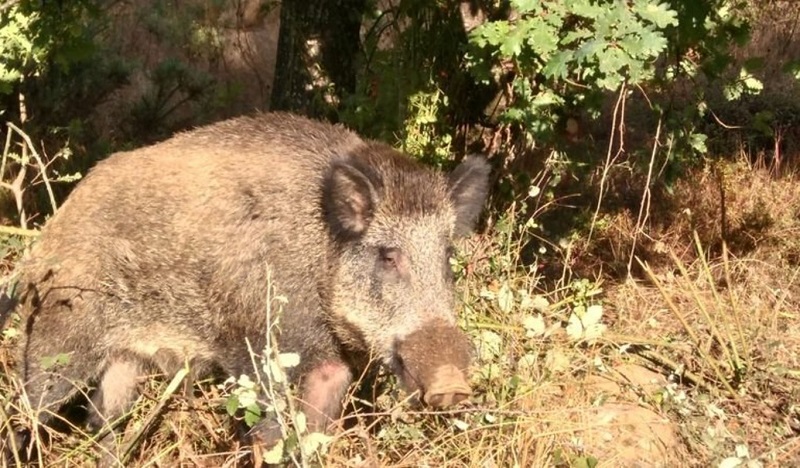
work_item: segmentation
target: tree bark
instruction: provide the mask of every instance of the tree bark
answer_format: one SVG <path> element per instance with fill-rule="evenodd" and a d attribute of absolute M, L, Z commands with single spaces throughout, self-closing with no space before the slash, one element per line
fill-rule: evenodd
<path fill-rule="evenodd" d="M 322 117 L 336 121 L 336 106 L 347 94 L 355 91 L 356 81 L 356 69 L 360 47 L 360 30 L 362 17 L 367 0 L 283 0 L 281 6 L 281 20 L 274 85 L 271 97 L 271 109 L 276 110 L 286 110 L 314 117 Z M 333 87 L 330 93 L 325 88 L 329 82 Z M 330 95 L 329 99 L 324 98 L 326 93 Z M 318 47 L 309 47 L 313 43 Z"/>

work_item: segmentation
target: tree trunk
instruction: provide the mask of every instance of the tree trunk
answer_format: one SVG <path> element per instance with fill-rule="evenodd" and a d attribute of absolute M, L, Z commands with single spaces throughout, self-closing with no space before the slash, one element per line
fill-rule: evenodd
<path fill-rule="evenodd" d="M 276 110 L 286 110 L 314 117 L 323 117 L 336 121 L 336 106 L 344 96 L 355 91 L 357 58 L 360 50 L 360 28 L 366 0 L 283 0 L 281 6 L 281 20 L 274 85 L 271 97 L 271 109 Z"/>

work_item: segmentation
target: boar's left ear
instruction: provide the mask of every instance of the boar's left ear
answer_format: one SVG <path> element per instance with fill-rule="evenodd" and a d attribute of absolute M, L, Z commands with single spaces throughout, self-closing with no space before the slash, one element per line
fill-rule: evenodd
<path fill-rule="evenodd" d="M 484 158 L 476 156 L 469 156 L 450 174 L 448 182 L 451 199 L 456 211 L 456 220 L 454 234 L 458 237 L 468 235 L 472 230 L 482 209 L 488 193 L 489 175 L 491 167 Z"/>
<path fill-rule="evenodd" d="M 340 239 L 353 239 L 363 234 L 372 218 L 374 208 L 377 203 L 377 189 L 381 185 L 379 177 L 369 167 L 349 161 L 333 162 L 324 180 L 322 203 L 326 218 L 333 234 Z"/>

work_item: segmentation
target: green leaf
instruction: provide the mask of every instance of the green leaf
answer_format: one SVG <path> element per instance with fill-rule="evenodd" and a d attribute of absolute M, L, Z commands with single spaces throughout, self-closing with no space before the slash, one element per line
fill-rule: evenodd
<path fill-rule="evenodd" d="M 278 364 L 283 368 L 296 367 L 300 362 L 300 355 L 296 353 L 280 353 L 277 357 Z"/>
<path fill-rule="evenodd" d="M 641 60 L 655 57 L 667 48 L 667 40 L 664 35 L 660 32 L 647 29 L 642 29 L 639 33 L 640 48 L 641 52 L 636 56 Z"/>
<path fill-rule="evenodd" d="M 483 330 L 479 337 L 479 353 L 482 361 L 491 361 L 502 353 L 503 345 L 503 338 L 498 334 L 490 330 Z"/>
<path fill-rule="evenodd" d="M 762 70 L 764 67 L 765 61 L 764 57 L 757 56 L 755 57 L 751 57 L 745 60 L 744 64 L 744 68 L 751 72 L 756 71 Z"/>
<path fill-rule="evenodd" d="M 650 0 L 637 0 L 633 6 L 634 13 L 638 14 L 641 18 L 654 24 L 659 28 L 663 29 L 669 26 L 678 26 L 677 14 L 674 10 L 670 9 L 668 3 L 655 3 Z"/>
<path fill-rule="evenodd" d="M 736 468 L 746 466 L 743 460 L 737 457 L 729 457 L 724 459 L 719 463 L 718 468 Z"/>
<path fill-rule="evenodd" d="M 22 74 L 19 70 L 7 68 L 7 67 L 0 63 L 0 83 L 7 83 L 12 84 L 17 82 L 22 78 Z"/>
<path fill-rule="evenodd" d="M 569 338 L 576 341 L 582 338 L 583 334 L 583 326 L 580 320 L 580 318 L 574 313 L 570 315 L 568 320 L 568 324 L 566 328 L 566 332 Z"/>
<path fill-rule="evenodd" d="M 738 81 L 724 86 L 723 91 L 723 95 L 727 101 L 733 101 L 738 99 L 742 95 L 743 89 L 742 83 Z"/>
<path fill-rule="evenodd" d="M 782 69 L 784 73 L 787 73 L 793 76 L 796 80 L 800 80 L 800 60 L 790 60 L 784 65 Z"/>
<path fill-rule="evenodd" d="M 541 0 L 513 0 L 509 3 L 520 13 L 526 13 L 541 10 Z"/>
<path fill-rule="evenodd" d="M 256 403 L 250 405 L 245 408 L 244 416 L 244 420 L 246 424 L 250 427 L 252 427 L 261 420 L 262 416 L 261 409 Z"/>
<path fill-rule="evenodd" d="M 274 383 L 280 384 L 286 381 L 286 375 L 283 369 L 276 360 L 270 359 L 265 367 L 265 371 L 266 370 L 269 376 Z"/>
<path fill-rule="evenodd" d="M 759 94 L 763 89 L 763 83 L 759 80 L 753 76 L 748 73 L 743 79 L 744 88 L 748 94 Z"/>
<path fill-rule="evenodd" d="M 525 28 L 515 27 L 505 37 L 502 41 L 499 49 L 501 54 L 505 57 L 512 57 L 520 55 L 522 51 L 522 45 L 525 39 Z"/>
<path fill-rule="evenodd" d="M 620 70 L 624 68 L 630 61 L 628 56 L 623 51 L 616 47 L 608 47 L 602 52 L 598 53 L 599 68 L 601 72 L 607 75 L 618 75 Z"/>
<path fill-rule="evenodd" d="M 706 145 L 707 139 L 707 135 L 700 133 L 692 133 L 689 137 L 689 143 L 692 148 L 696 151 L 701 154 L 706 154 L 708 150 Z"/>
<path fill-rule="evenodd" d="M 563 352 L 556 348 L 552 348 L 546 352 L 545 359 L 545 367 L 551 372 L 556 373 L 560 373 L 568 371 L 572 365 L 568 356 Z"/>
<path fill-rule="evenodd" d="M 581 40 L 587 39 L 593 36 L 593 32 L 588 29 L 584 28 L 577 28 L 567 32 L 561 40 L 560 43 L 563 45 L 570 45 L 574 42 L 577 42 Z"/>
<path fill-rule="evenodd" d="M 305 414 L 299 411 L 294 418 L 295 429 L 298 434 L 304 434 L 307 430 L 307 419 Z"/>
<path fill-rule="evenodd" d="M 284 444 L 284 440 L 278 440 L 278 442 L 271 448 L 263 453 L 263 462 L 270 465 L 276 465 L 280 464 L 283 460 Z"/>
<path fill-rule="evenodd" d="M 587 308 L 585 313 L 581 320 L 585 326 L 593 325 L 599 323 L 600 319 L 601 319 L 603 314 L 603 310 L 601 305 L 592 305 Z"/>
<path fill-rule="evenodd" d="M 646 54 L 645 44 L 641 38 L 634 35 L 627 35 L 617 42 L 617 44 L 630 55 L 633 57 L 637 57 Z"/>
<path fill-rule="evenodd" d="M 490 22 L 476 28 L 475 32 L 478 37 L 478 44 L 483 46 L 488 45 L 499 46 L 504 41 L 510 30 L 510 23 L 502 21 L 498 21 L 496 22 Z"/>
<path fill-rule="evenodd" d="M 577 468 L 594 468 L 598 465 L 598 461 L 595 457 L 589 456 L 580 456 L 582 457 L 577 457 L 574 461 L 572 465 Z"/>
<path fill-rule="evenodd" d="M 468 430 L 470 426 L 469 425 L 468 423 L 460 419 L 457 418 L 452 420 L 452 423 L 455 428 L 462 432 Z"/>
<path fill-rule="evenodd" d="M 584 1 L 575 1 L 570 5 L 572 14 L 593 20 L 604 14 L 606 10 L 603 6 L 599 5 L 594 2 Z"/>
<path fill-rule="evenodd" d="M 726 99 L 730 101 L 737 100 L 744 94 L 757 95 L 763 90 L 763 83 L 752 75 L 746 68 L 741 68 L 738 80 L 728 85 L 723 88 L 723 94 Z"/>
<path fill-rule="evenodd" d="M 546 330 L 546 326 L 543 317 L 539 314 L 534 315 L 529 315 L 524 317 L 522 322 L 524 327 L 526 331 L 526 337 L 531 338 L 538 337 L 544 335 Z"/>
<path fill-rule="evenodd" d="M 316 452 L 324 449 L 333 439 L 333 437 L 319 432 L 315 432 L 309 434 L 302 438 L 301 445 L 301 451 L 306 455 L 312 455 Z"/>
<path fill-rule="evenodd" d="M 236 394 L 232 394 L 228 396 L 225 405 L 225 409 L 229 416 L 234 416 L 239 408 L 240 407 L 239 402 L 238 396 Z"/>
<path fill-rule="evenodd" d="M 539 93 L 532 99 L 531 104 L 534 107 L 542 108 L 543 107 L 555 106 L 557 105 L 559 106 L 564 104 L 564 99 L 549 89 L 545 89 Z"/>
<path fill-rule="evenodd" d="M 238 389 L 237 393 L 240 407 L 248 407 L 254 405 L 257 401 L 257 394 L 255 390 L 251 389 Z"/>
<path fill-rule="evenodd" d="M 498 305 L 501 311 L 505 313 L 509 313 L 512 309 L 514 304 L 514 293 L 510 286 L 506 280 L 501 286 L 497 294 Z"/>
<path fill-rule="evenodd" d="M 766 110 L 764 111 L 760 111 L 755 114 L 752 124 L 753 128 L 760 132 L 765 136 L 770 137 L 774 136 L 773 125 L 775 121 L 775 113 L 771 111 Z"/>
<path fill-rule="evenodd" d="M 559 29 L 546 22 L 540 17 L 533 17 L 521 22 L 520 26 L 524 31 L 523 39 L 525 44 L 543 61 L 547 61 L 553 53 L 555 53 L 558 49 L 559 42 L 558 38 L 559 34 Z"/>
<path fill-rule="evenodd" d="M 584 43 L 575 53 L 575 60 L 580 61 L 590 61 L 600 54 L 603 50 L 607 48 L 609 44 L 605 41 L 601 39 L 594 39 Z"/>
<path fill-rule="evenodd" d="M 529 371 L 535 369 L 539 360 L 539 355 L 532 353 L 527 353 L 519 358 L 517 362 L 517 369 L 521 371 Z"/>
<path fill-rule="evenodd" d="M 50 370 L 54 368 L 63 366 L 68 364 L 70 360 L 70 355 L 66 353 L 60 353 L 54 356 L 46 356 L 41 359 L 41 367 L 45 370 Z"/>
<path fill-rule="evenodd" d="M 585 309 L 581 306 L 575 307 L 574 312 L 570 315 L 566 329 L 568 337 L 574 341 L 584 340 L 593 341 L 600 337 L 605 331 L 607 327 L 599 321 L 602 317 L 602 306 L 598 305 L 592 305 Z"/>
<path fill-rule="evenodd" d="M 559 51 L 550 57 L 542 71 L 545 77 L 558 79 L 565 78 L 568 73 L 568 66 L 573 57 L 573 52 L 568 50 L 562 50 L 564 51 Z"/>
<path fill-rule="evenodd" d="M 549 302 L 545 296 L 538 295 L 533 298 L 533 309 L 542 312 L 546 312 L 550 306 Z"/>
<path fill-rule="evenodd" d="M 13 339 L 21 335 L 21 332 L 16 328 L 6 328 L 2 333 L 2 337 L 9 339 Z"/>
<path fill-rule="evenodd" d="M 246 389 L 253 389 L 256 387 L 256 383 L 252 381 L 252 379 L 246 374 L 242 374 L 237 381 L 237 385 L 241 388 Z"/>

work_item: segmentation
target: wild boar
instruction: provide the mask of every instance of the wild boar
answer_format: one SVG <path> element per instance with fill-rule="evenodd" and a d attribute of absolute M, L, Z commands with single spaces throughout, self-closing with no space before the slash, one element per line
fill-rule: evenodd
<path fill-rule="evenodd" d="M 450 256 L 453 240 L 471 231 L 487 195 L 489 166 L 483 158 L 469 157 L 448 174 L 433 170 L 384 144 L 363 139 L 345 128 L 282 113 L 237 118 L 190 131 L 149 147 L 112 155 L 92 169 L 46 226 L 21 267 L 19 309 L 24 331 L 19 361 L 27 395 L 45 423 L 85 385 L 93 389 L 91 422 L 96 427 L 125 413 L 136 397 L 139 379 L 151 366 L 173 374 L 176 364 L 189 360 L 197 372 L 236 376 L 254 372 L 246 339 L 254 351 L 265 348 L 268 280 L 288 301 L 280 318 L 280 351 L 298 353 L 301 363 L 290 372 L 311 430 L 325 430 L 339 415 L 347 388 L 373 355 L 394 372 L 409 391 L 419 391 L 423 402 L 438 408 L 465 400 L 471 392 L 466 372 L 471 352 L 466 338 L 456 325 Z M 69 358 L 54 370 L 43 365 L 46 358 L 65 353 Z"/>

